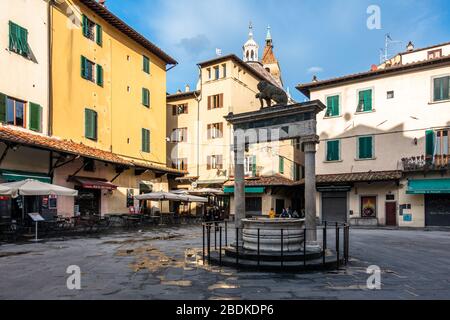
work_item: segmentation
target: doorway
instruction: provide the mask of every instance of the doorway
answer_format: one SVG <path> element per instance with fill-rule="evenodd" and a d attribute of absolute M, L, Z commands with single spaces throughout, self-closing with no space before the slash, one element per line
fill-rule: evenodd
<path fill-rule="evenodd" d="M 281 215 L 283 211 L 283 210 L 285 207 L 285 200 L 283 199 L 276 199 L 276 211 L 275 211 L 277 216 Z"/>
<path fill-rule="evenodd" d="M 386 202 L 385 206 L 386 218 L 386 226 L 397 226 L 397 203 L 395 202 Z"/>
<path fill-rule="evenodd" d="M 78 195 L 75 200 L 75 205 L 77 205 L 81 216 L 85 216 L 100 215 L 100 208 L 101 190 L 97 189 L 88 189 L 78 188 Z"/>
<path fill-rule="evenodd" d="M 328 222 L 332 223 L 339 222 L 347 222 L 347 192 L 322 192 L 322 222 Z"/>

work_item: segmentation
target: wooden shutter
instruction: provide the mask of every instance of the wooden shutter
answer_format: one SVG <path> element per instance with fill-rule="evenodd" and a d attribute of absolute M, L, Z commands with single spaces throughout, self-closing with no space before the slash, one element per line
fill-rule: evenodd
<path fill-rule="evenodd" d="M 328 141 L 327 144 L 327 161 L 338 161 L 339 159 L 339 141 L 337 140 L 333 141 Z"/>
<path fill-rule="evenodd" d="M 213 125 L 209 124 L 207 126 L 207 138 L 209 141 L 212 137 L 212 133 L 211 130 L 212 126 Z"/>
<path fill-rule="evenodd" d="M 85 57 L 83 56 L 81 56 L 81 77 L 85 79 L 87 79 L 86 73 L 87 69 L 87 61 Z"/>
<path fill-rule="evenodd" d="M 280 174 L 284 174 L 284 158 L 281 156 L 279 156 L 279 172 Z"/>
<path fill-rule="evenodd" d="M 147 56 L 143 56 L 143 71 L 147 73 L 150 73 L 150 67 L 149 58 Z"/>
<path fill-rule="evenodd" d="M 18 34 L 17 30 L 18 26 L 14 23 L 10 21 L 9 24 L 9 50 L 14 52 L 17 51 L 18 46 L 18 42 L 17 35 Z"/>
<path fill-rule="evenodd" d="M 426 156 L 429 157 L 433 157 L 435 152 L 435 138 L 436 136 L 434 131 L 432 130 L 427 130 L 426 133 Z"/>
<path fill-rule="evenodd" d="M 96 140 L 97 138 L 97 113 L 94 111 L 89 109 L 85 109 L 85 137 L 89 139 Z"/>
<path fill-rule="evenodd" d="M 211 110 L 211 104 L 212 96 L 208 96 L 208 110 Z"/>
<path fill-rule="evenodd" d="M 150 131 L 146 129 L 143 128 L 142 131 L 142 151 L 148 153 L 150 152 Z"/>
<path fill-rule="evenodd" d="M 172 115 L 175 116 L 177 115 L 177 106 L 176 105 L 172 105 Z"/>
<path fill-rule="evenodd" d="M 359 158 L 362 159 L 369 159 L 373 157 L 373 141 L 372 137 L 363 137 L 359 138 Z"/>
<path fill-rule="evenodd" d="M 223 155 L 218 155 L 217 157 L 217 161 L 218 169 L 223 170 Z"/>
<path fill-rule="evenodd" d="M 150 97 L 149 90 L 145 88 L 143 88 L 142 91 L 142 104 L 148 107 L 150 106 Z"/>
<path fill-rule="evenodd" d="M 96 43 L 100 46 L 102 46 L 103 41 L 102 30 L 102 26 L 101 26 L 97 24 L 96 27 Z"/>
<path fill-rule="evenodd" d="M 89 31 L 88 22 L 88 18 L 84 15 L 83 14 L 82 21 L 83 24 L 82 27 L 83 34 L 85 37 L 89 37 Z"/>
<path fill-rule="evenodd" d="M 101 65 L 97 64 L 97 85 L 101 86 L 102 88 L 104 84 L 103 77 L 103 69 Z"/>
<path fill-rule="evenodd" d="M 30 112 L 29 125 L 29 129 L 34 131 L 41 132 L 42 128 L 42 107 L 39 105 L 34 103 L 30 103 Z"/>
<path fill-rule="evenodd" d="M 223 102 L 224 94 L 219 94 L 218 99 L 219 99 L 219 103 L 218 107 L 221 108 L 223 108 Z"/>
<path fill-rule="evenodd" d="M 253 177 L 256 177 L 257 171 L 257 169 L 256 156 L 253 156 L 252 159 L 252 173 Z"/>
<path fill-rule="evenodd" d="M 207 156 L 207 170 L 211 170 L 211 156 Z"/>
<path fill-rule="evenodd" d="M 368 90 L 364 91 L 364 110 L 362 111 L 372 111 L 372 90 Z"/>
<path fill-rule="evenodd" d="M 6 95 L 1 93 L 0 94 L 0 123 L 5 123 L 6 121 Z"/>

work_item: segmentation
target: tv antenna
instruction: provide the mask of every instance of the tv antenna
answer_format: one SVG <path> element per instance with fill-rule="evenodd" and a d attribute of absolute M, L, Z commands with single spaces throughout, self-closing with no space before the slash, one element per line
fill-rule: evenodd
<path fill-rule="evenodd" d="M 402 41 L 397 41 L 392 39 L 389 33 L 385 35 L 385 45 L 383 49 L 380 49 L 380 64 L 381 64 L 389 60 L 392 56 L 391 52 L 392 48 L 394 45 L 398 45 L 402 43 Z"/>

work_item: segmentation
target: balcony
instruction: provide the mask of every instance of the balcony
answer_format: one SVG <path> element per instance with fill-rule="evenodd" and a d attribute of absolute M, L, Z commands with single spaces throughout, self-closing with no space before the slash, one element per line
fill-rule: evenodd
<path fill-rule="evenodd" d="M 403 166 L 403 170 L 407 172 L 434 171 L 450 170 L 450 155 L 435 155 L 434 157 L 422 155 L 420 156 L 415 156 L 407 158 L 403 158 L 401 159 Z"/>

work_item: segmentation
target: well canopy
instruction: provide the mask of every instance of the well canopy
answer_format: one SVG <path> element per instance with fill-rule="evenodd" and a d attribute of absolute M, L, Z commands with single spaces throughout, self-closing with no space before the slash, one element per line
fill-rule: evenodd
<path fill-rule="evenodd" d="M 19 196 L 44 196 L 49 195 L 66 196 L 70 196 L 74 197 L 78 195 L 78 191 L 73 189 L 66 188 L 61 186 L 50 184 L 31 179 L 27 179 L 25 180 L 1 184 L 0 185 L 0 195 L 9 196 L 15 198 Z"/>

